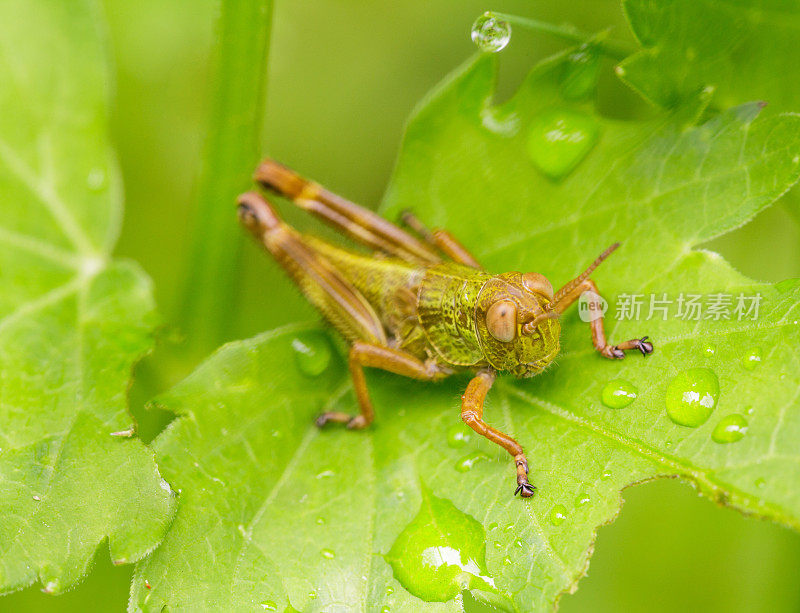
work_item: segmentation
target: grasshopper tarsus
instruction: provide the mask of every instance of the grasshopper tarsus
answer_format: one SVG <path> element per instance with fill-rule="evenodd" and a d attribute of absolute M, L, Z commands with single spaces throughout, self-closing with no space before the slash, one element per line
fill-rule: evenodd
<path fill-rule="evenodd" d="M 239 196 L 239 219 L 285 269 L 308 299 L 350 344 L 349 368 L 360 413 L 326 412 L 315 419 L 318 427 L 337 422 L 353 430 L 369 427 L 374 417 L 363 368 L 376 368 L 418 380 L 435 381 L 458 372 L 470 372 L 474 375 L 462 397 L 461 418 L 477 433 L 505 449 L 515 460 L 518 484 L 514 493 L 528 499 L 537 489 L 527 481 L 528 463 L 519 442 L 483 421 L 484 400 L 500 370 L 522 378 L 538 374 L 550 364 L 559 352 L 560 315 L 585 292 L 600 293 L 589 276 L 620 244 L 615 243 L 601 254 L 586 270 L 555 292 L 550 280 L 538 273 L 508 273 L 493 275 L 484 271 L 476 258 L 446 229 L 429 229 L 408 210 L 400 216 L 406 230 L 300 176 L 296 172 L 272 160 L 263 161 L 253 177 L 264 188 L 282 196 L 373 251 L 369 254 L 351 252 L 311 236 L 302 235 L 282 221 L 273 205 L 256 191 Z M 614 345 L 606 342 L 602 314 L 590 323 L 593 346 L 604 358 L 623 359 L 627 350 L 637 350 L 646 356 L 654 351 L 647 336 Z"/>
<path fill-rule="evenodd" d="M 654 349 L 653 344 L 648 340 L 649 336 L 645 336 L 640 339 L 632 339 L 614 346 L 606 346 L 601 352 L 604 356 L 613 359 L 624 359 L 626 350 L 638 350 L 644 357 L 653 353 Z"/>
<path fill-rule="evenodd" d="M 514 493 L 515 497 L 518 493 L 522 498 L 527 498 L 533 496 L 537 488 L 526 481 L 523 483 L 519 483 Z"/>

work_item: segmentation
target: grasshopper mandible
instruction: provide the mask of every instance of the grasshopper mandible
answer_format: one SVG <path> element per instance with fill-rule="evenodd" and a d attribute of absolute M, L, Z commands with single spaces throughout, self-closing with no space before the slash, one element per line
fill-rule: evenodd
<path fill-rule="evenodd" d="M 358 415 L 326 411 L 315 420 L 318 427 L 334 421 L 355 430 L 367 427 L 375 419 L 363 367 L 378 368 L 418 380 L 436 381 L 461 371 L 475 374 L 462 397 L 461 418 L 471 429 L 504 448 L 515 459 L 517 488 L 514 493 L 529 498 L 536 488 L 528 482 L 528 463 L 520 443 L 483 421 L 483 402 L 499 371 L 507 371 L 518 377 L 530 377 L 544 370 L 559 353 L 560 315 L 586 291 L 599 292 L 589 276 L 619 245 L 613 244 L 582 273 L 556 292 L 544 274 L 512 272 L 496 275 L 485 272 L 475 258 L 447 230 L 428 230 L 410 211 L 401 215 L 408 232 L 369 211 L 332 193 L 271 159 L 261 163 L 253 177 L 260 185 L 287 198 L 375 252 L 379 257 L 346 250 L 314 237 L 301 234 L 283 222 L 269 202 L 256 191 L 239 196 L 239 220 L 261 242 L 297 284 L 304 295 L 350 344 L 349 368 L 360 410 Z M 606 342 L 602 314 L 590 323 L 593 346 L 604 358 L 624 359 L 626 350 L 639 350 L 644 356 L 653 352 L 653 345 L 645 337 L 612 344 Z"/>

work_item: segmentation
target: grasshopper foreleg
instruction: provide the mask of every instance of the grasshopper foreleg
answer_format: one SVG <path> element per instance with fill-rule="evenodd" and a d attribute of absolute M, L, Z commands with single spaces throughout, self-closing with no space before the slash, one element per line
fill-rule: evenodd
<path fill-rule="evenodd" d="M 625 357 L 625 350 L 637 349 L 645 356 L 653 352 L 653 346 L 646 335 L 640 339 L 632 339 L 614 345 L 607 342 L 604 330 L 604 319 L 601 311 L 597 311 L 596 317 L 590 323 L 592 341 L 595 348 L 600 354 L 609 359 L 621 359 Z M 585 279 L 553 303 L 553 310 L 561 314 L 585 292 L 589 291 L 599 296 L 599 292 L 595 283 L 590 279 Z"/>
<path fill-rule="evenodd" d="M 361 414 L 355 416 L 339 412 L 327 412 L 320 415 L 315 422 L 320 427 L 330 422 L 345 423 L 349 429 L 362 429 L 371 424 L 374 418 L 374 413 L 367 386 L 363 368 L 368 367 L 382 369 L 402 376 L 420 380 L 436 380 L 447 376 L 453 372 L 431 360 L 424 362 L 405 352 L 384 346 L 357 341 L 350 347 L 349 358 L 349 368 Z"/>
<path fill-rule="evenodd" d="M 528 482 L 528 465 L 526 457 L 520 444 L 510 436 L 486 424 L 483 420 L 483 411 L 485 398 L 496 378 L 494 371 L 485 370 L 478 373 L 470 382 L 462 398 L 461 416 L 463 421 L 477 433 L 502 447 L 514 458 L 517 475 L 517 487 L 514 494 L 519 493 L 523 498 L 532 496 L 536 488 Z"/>

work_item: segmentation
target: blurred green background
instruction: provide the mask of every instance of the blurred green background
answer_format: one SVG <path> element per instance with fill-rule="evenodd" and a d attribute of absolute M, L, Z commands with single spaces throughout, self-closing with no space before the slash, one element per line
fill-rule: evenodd
<path fill-rule="evenodd" d="M 568 3 L 453 0 L 276 0 L 269 67 L 263 151 L 360 203 L 375 208 L 388 180 L 401 139 L 404 122 L 418 100 L 448 72 L 474 53 L 468 29 L 475 16 L 488 9 L 573 24 L 591 33 L 611 26 L 615 38 L 632 40 L 617 0 L 574 0 Z M 152 439 L 170 416 L 142 410 L 145 401 L 189 372 L 203 355 L 183 352 L 180 343 L 193 333 L 182 327 L 180 309 L 210 92 L 209 75 L 216 3 L 209 0 L 104 0 L 116 81 L 112 128 L 126 187 L 126 218 L 117 254 L 139 261 L 153 279 L 165 326 L 158 350 L 138 367 L 130 399 L 144 440 Z M 576 594 L 563 597 L 561 611 L 800 611 L 800 535 L 714 506 L 679 481 L 661 481 L 626 490 L 622 515 L 612 526 L 601 528 L 589 573 Z M 791 195 L 746 226 L 710 244 L 743 272 L 759 280 L 775 281 L 800 275 L 800 198 Z M 229 338 L 242 338 L 286 322 L 316 316 L 255 246 L 245 241 L 241 269 L 230 271 L 243 279 Z M 105 547 L 100 547 L 93 572 L 77 590 L 60 597 L 46 596 L 34 588 L 0 599 L 0 611 L 122 611 L 126 605 L 131 566 L 112 568 Z M 518 30 L 501 58 L 499 97 L 507 97 L 534 62 L 563 47 L 558 40 Z M 613 116 L 640 116 L 652 110 L 616 80 L 609 69 L 600 84 L 600 109 Z M 231 209 L 231 223 L 235 223 L 233 202 L 218 203 Z"/>

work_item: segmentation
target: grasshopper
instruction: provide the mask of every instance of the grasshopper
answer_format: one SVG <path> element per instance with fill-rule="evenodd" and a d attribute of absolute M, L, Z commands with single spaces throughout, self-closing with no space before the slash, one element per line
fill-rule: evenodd
<path fill-rule="evenodd" d="M 619 245 L 608 247 L 586 270 L 557 291 L 543 274 L 511 272 L 495 275 L 486 272 L 461 243 L 446 230 L 428 230 L 410 211 L 400 217 L 408 231 L 304 178 L 276 161 L 263 160 L 253 177 L 262 187 L 285 197 L 374 252 L 368 255 L 340 248 L 318 238 L 301 234 L 281 220 L 273 206 L 258 192 L 247 192 L 239 197 L 238 218 L 284 268 L 310 302 L 349 343 L 349 369 L 360 410 L 359 415 L 326 411 L 315 420 L 318 427 L 338 422 L 351 429 L 364 429 L 375 419 L 363 367 L 377 368 L 417 380 L 436 381 L 462 371 L 474 374 L 462 397 L 461 418 L 471 429 L 505 449 L 514 459 L 516 470 L 516 494 L 530 498 L 536 489 L 528 480 L 528 462 L 520 444 L 510 436 L 488 425 L 483 418 L 484 399 L 501 370 L 523 379 L 541 373 L 559 353 L 560 315 L 585 292 L 599 293 L 590 275 Z M 638 350 L 645 356 L 654 350 L 647 337 L 611 344 L 606 341 L 601 314 L 590 322 L 592 344 L 601 355 L 610 359 L 624 359 L 626 350 Z"/>

